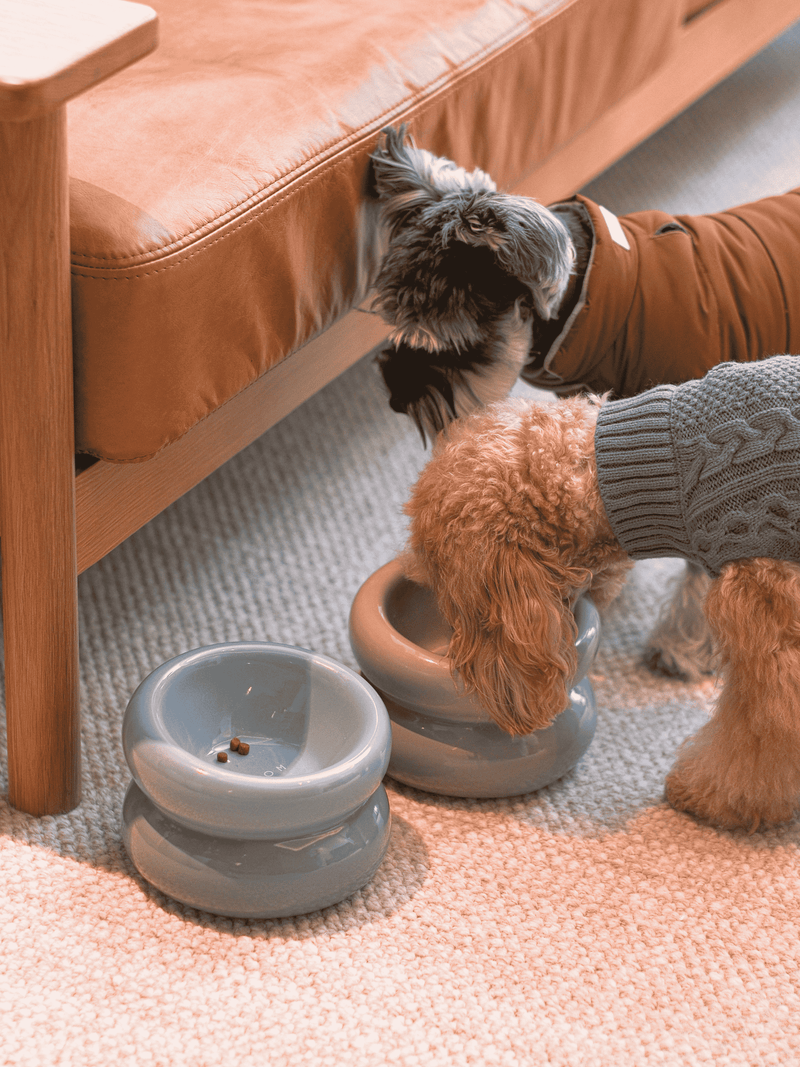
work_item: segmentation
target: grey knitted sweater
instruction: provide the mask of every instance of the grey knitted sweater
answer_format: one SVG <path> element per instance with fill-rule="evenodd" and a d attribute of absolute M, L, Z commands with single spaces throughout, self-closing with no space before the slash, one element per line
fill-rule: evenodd
<path fill-rule="evenodd" d="M 661 385 L 635 397 L 606 403 L 599 412 L 595 438 L 599 488 L 613 531 L 633 559 L 676 556 L 692 560 L 716 577 L 725 563 L 735 559 L 763 557 L 800 562 L 800 357 L 776 356 L 757 363 L 721 363 L 702 378 L 676 386 Z"/>

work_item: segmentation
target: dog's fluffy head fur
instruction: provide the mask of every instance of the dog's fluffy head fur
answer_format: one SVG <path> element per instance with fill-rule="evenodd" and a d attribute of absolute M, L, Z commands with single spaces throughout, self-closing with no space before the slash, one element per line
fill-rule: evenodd
<path fill-rule="evenodd" d="M 611 532 L 597 489 L 593 439 L 599 400 L 576 398 L 545 405 L 510 399 L 451 424 L 440 437 L 405 509 L 412 520 L 404 567 L 411 578 L 431 587 L 443 616 L 454 631 L 448 652 L 453 670 L 499 725 L 512 734 L 525 734 L 545 726 L 567 706 L 569 686 L 576 667 L 575 624 L 571 608 L 579 594 L 589 589 L 600 606 L 618 593 L 630 564 Z"/>
<path fill-rule="evenodd" d="M 532 302 L 541 318 L 550 319 L 566 289 L 572 264 L 570 235 L 560 219 L 534 199 L 498 193 L 492 179 L 479 168 L 469 172 L 446 159 L 404 142 L 405 130 L 386 129 L 385 143 L 372 154 L 377 188 L 391 240 L 376 285 L 379 293 L 375 304 L 393 328 L 395 338 L 431 350 L 479 341 L 481 304 L 507 300 L 506 311 L 523 293 Z"/>
<path fill-rule="evenodd" d="M 388 247 L 376 281 L 375 308 L 392 328 L 392 347 L 381 357 L 385 376 L 390 361 L 402 367 L 410 352 L 428 353 L 430 380 L 417 380 L 410 396 L 399 397 L 387 380 L 396 410 L 405 410 L 416 417 L 421 430 L 435 433 L 441 426 L 426 419 L 437 412 L 441 424 L 458 413 L 506 395 L 530 352 L 532 313 L 547 321 L 555 314 L 566 291 L 576 255 L 568 229 L 558 217 L 533 199 L 498 193 L 492 179 L 479 168 L 469 172 L 406 141 L 405 128 L 384 130 L 385 141 L 372 155 L 376 186 L 388 232 Z M 499 379 L 487 387 L 479 381 L 499 369 Z"/>

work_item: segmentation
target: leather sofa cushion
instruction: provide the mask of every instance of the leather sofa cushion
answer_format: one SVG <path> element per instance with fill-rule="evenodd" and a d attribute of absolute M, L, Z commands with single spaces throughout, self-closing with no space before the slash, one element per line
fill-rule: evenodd
<path fill-rule="evenodd" d="M 149 458 L 322 331 L 366 296 L 380 246 L 375 207 L 368 190 L 368 159 L 383 126 L 409 120 L 418 143 L 469 168 L 480 166 L 507 188 L 636 85 L 669 53 L 681 21 L 683 0 L 399 0 L 387 4 L 370 0 L 154 0 L 161 22 L 161 45 L 155 53 L 71 103 L 68 108 L 77 449 L 116 462 Z"/>

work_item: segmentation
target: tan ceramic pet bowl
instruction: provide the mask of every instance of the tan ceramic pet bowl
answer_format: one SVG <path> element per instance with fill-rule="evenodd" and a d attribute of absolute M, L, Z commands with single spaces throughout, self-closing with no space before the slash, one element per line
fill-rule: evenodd
<path fill-rule="evenodd" d="M 392 724 L 392 746 L 388 774 L 400 781 L 432 793 L 467 797 L 499 797 L 535 791 L 557 780 L 573 768 L 592 740 L 596 723 L 596 702 L 587 674 L 599 643 L 599 617 L 592 600 L 583 596 L 576 605 L 578 666 L 570 695 L 570 704 L 547 728 L 516 738 L 501 730 L 481 707 L 454 685 L 446 653 L 451 634 L 428 590 L 406 578 L 398 561 L 393 559 L 370 576 L 355 595 L 350 614 L 350 643 L 364 677 L 377 689 L 386 704 Z"/>

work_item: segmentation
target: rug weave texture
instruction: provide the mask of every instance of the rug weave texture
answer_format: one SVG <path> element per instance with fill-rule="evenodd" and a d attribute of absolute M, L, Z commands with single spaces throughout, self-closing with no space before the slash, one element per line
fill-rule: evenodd
<path fill-rule="evenodd" d="M 642 1067 L 646 1065 L 740 1067 L 800 1064 L 800 824 L 756 834 L 716 831 L 666 807 L 662 784 L 680 743 L 702 723 L 713 705 L 714 682 L 690 685 L 652 675 L 640 659 L 664 592 L 683 565 L 670 559 L 638 564 L 623 596 L 605 616 L 603 644 L 592 672 L 599 708 L 596 738 L 574 772 L 539 793 L 502 800 L 449 800 L 386 781 L 393 817 L 389 852 L 371 883 L 345 902 L 301 918 L 268 921 L 229 920 L 184 908 L 141 880 L 120 843 L 120 813 L 129 776 L 119 740 L 123 709 L 137 683 L 165 659 L 200 645 L 229 640 L 273 640 L 306 646 L 355 667 L 347 636 L 348 608 L 361 582 L 402 547 L 405 527 L 402 506 L 426 456 L 411 424 L 389 410 L 373 364 L 366 358 L 80 578 L 83 705 L 84 801 L 73 814 L 36 819 L 10 809 L 0 781 L 0 1064 L 16 1067 L 267 1067 L 452 1067 Z M 654 206 L 672 212 L 713 211 L 800 184 L 800 30 L 794 29 L 584 191 L 616 213 Z"/>

